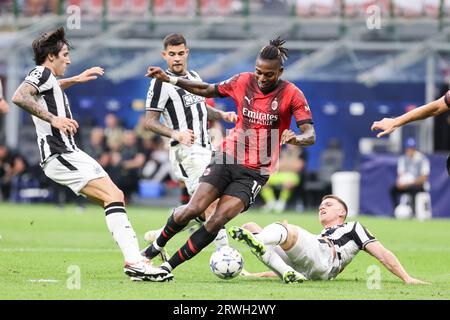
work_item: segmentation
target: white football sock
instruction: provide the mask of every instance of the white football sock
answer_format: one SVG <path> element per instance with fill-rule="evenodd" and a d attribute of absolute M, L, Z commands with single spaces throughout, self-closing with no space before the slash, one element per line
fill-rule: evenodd
<path fill-rule="evenodd" d="M 288 234 L 287 228 L 283 225 L 279 223 L 274 223 L 265 227 L 261 232 L 254 236 L 256 237 L 266 245 L 278 245 L 283 243 L 286 241 Z"/>
<path fill-rule="evenodd" d="M 125 260 L 128 263 L 134 263 L 139 261 L 143 259 L 140 253 L 138 241 L 135 233 L 129 221 L 124 207 L 117 206 L 108 208 L 105 209 L 106 217 L 106 223 L 114 239 L 118 245 L 121 250 Z M 115 209 L 115 212 L 107 214 L 109 209 Z"/>
<path fill-rule="evenodd" d="M 266 252 L 260 257 L 262 261 L 265 264 L 282 278 L 285 272 L 288 271 L 294 271 L 294 270 L 291 266 L 287 265 L 283 259 L 279 256 L 275 250 L 274 246 L 266 246 Z"/>
<path fill-rule="evenodd" d="M 227 233 L 225 228 L 221 229 L 220 229 L 216 237 L 213 241 L 217 248 L 229 245 Z"/>

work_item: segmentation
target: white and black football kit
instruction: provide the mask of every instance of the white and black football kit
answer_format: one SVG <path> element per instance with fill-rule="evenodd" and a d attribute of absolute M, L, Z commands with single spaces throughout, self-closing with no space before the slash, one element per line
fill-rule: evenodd
<path fill-rule="evenodd" d="M 196 137 L 194 144 L 190 147 L 181 144 L 177 141 L 171 139 L 170 158 L 172 169 L 177 178 L 184 181 L 190 195 L 192 195 L 198 185 L 198 180 L 211 160 L 212 150 L 211 140 L 208 131 L 208 119 L 207 115 L 206 98 L 195 95 L 181 88 L 157 79 L 152 79 L 148 92 L 146 102 L 146 111 L 152 111 L 161 112 L 163 116 L 165 125 L 176 131 L 183 131 L 191 129 Z M 183 76 L 177 75 L 166 69 L 168 75 L 196 81 L 203 81 L 195 71 L 190 70 Z"/>
<path fill-rule="evenodd" d="M 74 193 L 78 195 L 80 190 L 91 180 L 102 177 L 107 176 L 107 174 L 99 164 L 92 158 L 77 147 L 73 136 L 53 127 L 47 122 L 35 116 L 31 116 L 35 125 L 38 145 L 40 151 L 41 165 L 46 176 L 58 183 L 69 187 Z M 72 115 L 67 97 L 59 85 L 58 81 L 49 68 L 42 66 L 37 66 L 30 71 L 24 82 L 33 86 L 38 90 L 37 101 L 42 107 L 55 116 L 68 118 L 72 119 Z"/>
<path fill-rule="evenodd" d="M 286 263 L 309 279 L 314 280 L 326 280 L 335 278 L 353 259 L 360 250 L 364 250 L 366 245 L 377 240 L 363 225 L 355 221 L 323 229 L 319 235 L 314 235 L 298 226 L 298 240 L 294 247 L 285 252 L 288 260 L 284 259 Z M 336 255 L 335 257 L 331 245 L 333 245 Z"/>

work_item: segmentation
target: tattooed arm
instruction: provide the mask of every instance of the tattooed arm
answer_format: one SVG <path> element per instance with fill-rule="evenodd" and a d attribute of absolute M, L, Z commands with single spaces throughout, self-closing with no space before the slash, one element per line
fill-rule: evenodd
<path fill-rule="evenodd" d="M 234 123 L 237 121 L 237 117 L 236 113 L 232 111 L 230 112 L 225 112 L 214 108 L 208 105 L 206 105 L 207 113 L 208 120 L 223 120 L 226 122 L 230 122 Z"/>
<path fill-rule="evenodd" d="M 298 135 L 297 135 L 292 131 L 288 129 L 284 130 L 282 134 L 281 140 L 281 144 L 287 143 L 288 144 L 293 144 L 299 146 L 306 146 L 313 145 L 315 142 L 315 131 L 313 125 L 309 123 L 306 123 L 299 126 L 299 127 L 302 133 Z"/>
<path fill-rule="evenodd" d="M 12 100 L 15 104 L 29 113 L 47 122 L 51 123 L 51 121 L 55 116 L 40 106 L 37 100 L 37 96 L 38 92 L 35 87 L 25 82 L 23 82 L 16 91 L 13 96 Z"/>
<path fill-rule="evenodd" d="M 166 126 L 159 121 L 161 113 L 157 111 L 146 111 L 146 129 L 154 132 L 160 135 L 171 138 L 185 145 L 190 146 L 195 142 L 195 136 L 193 131 L 189 129 L 180 132 L 172 129 Z"/>
<path fill-rule="evenodd" d="M 78 123 L 74 120 L 66 118 L 58 117 L 52 114 L 46 110 L 37 102 L 37 98 L 38 90 L 33 86 L 28 83 L 23 82 L 16 91 L 12 99 L 13 103 L 15 104 L 29 113 L 49 123 L 54 127 L 62 131 L 66 134 L 72 134 L 76 133 L 78 127 Z"/>

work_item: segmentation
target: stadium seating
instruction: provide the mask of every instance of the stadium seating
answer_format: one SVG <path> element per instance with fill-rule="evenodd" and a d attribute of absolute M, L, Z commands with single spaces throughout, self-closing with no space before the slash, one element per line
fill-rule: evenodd
<path fill-rule="evenodd" d="M 366 17 L 368 8 L 372 6 L 376 6 L 379 8 L 382 15 L 386 15 L 389 11 L 389 0 L 346 0 L 345 3 L 345 13 L 346 17 Z"/>
<path fill-rule="evenodd" d="M 337 4 L 335 0 L 301 0 L 297 2 L 296 7 L 297 11 L 297 15 L 302 17 L 315 16 L 329 16 L 334 14 L 338 12 L 338 8 Z"/>
<path fill-rule="evenodd" d="M 440 16 L 441 0 L 347 0 L 343 2 L 339 0 L 312 0 L 272 1 L 257 0 L 248 2 L 248 7 L 253 14 L 264 15 L 293 13 L 303 19 L 308 18 L 325 18 L 329 17 L 364 18 L 369 14 L 368 7 L 377 6 L 384 17 L 392 14 L 396 17 L 407 18 L 419 18 L 423 17 L 436 18 Z M 244 11 L 245 0 L 131 0 L 107 0 L 105 9 L 103 0 L 66 0 L 65 6 L 75 5 L 81 7 L 84 14 L 91 18 L 102 16 L 104 12 L 108 18 L 122 17 L 126 15 L 133 17 L 144 17 L 151 14 L 158 17 L 165 16 L 178 16 L 191 17 L 199 14 L 203 16 L 227 16 L 235 14 L 241 15 Z M 19 14 L 26 16 L 34 15 L 30 5 L 25 1 L 18 1 Z M 13 13 L 13 0 L 3 0 L 0 14 Z M 40 4 L 41 8 L 39 15 L 56 11 L 50 7 L 50 2 L 45 0 Z M 444 15 L 450 12 L 450 0 L 443 0 Z M 295 12 L 291 10 L 295 5 Z"/>
<path fill-rule="evenodd" d="M 128 14 L 132 16 L 145 16 L 149 14 L 151 9 L 155 16 L 171 15 L 178 16 L 194 16 L 197 12 L 197 0 L 153 0 L 153 4 L 148 0 L 108 0 L 107 13 L 109 17 L 120 17 L 121 15 Z M 232 11 L 233 0 L 201 0 L 200 3 L 199 13 L 206 16 L 223 15 L 229 15 Z M 65 5 L 76 5 L 81 7 L 85 13 L 91 16 L 100 16 L 103 12 L 103 0 L 69 0 Z"/>

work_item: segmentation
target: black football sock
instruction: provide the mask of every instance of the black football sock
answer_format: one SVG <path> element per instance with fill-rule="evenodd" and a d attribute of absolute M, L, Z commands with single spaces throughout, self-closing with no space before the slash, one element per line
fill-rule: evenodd
<path fill-rule="evenodd" d="M 151 259 L 156 256 L 172 237 L 180 231 L 184 229 L 187 224 L 181 224 L 183 225 L 177 224 L 174 220 L 173 213 L 169 218 L 161 233 L 154 243 L 146 249 L 144 254 L 146 257 Z"/>
<path fill-rule="evenodd" d="M 178 252 L 173 255 L 168 262 L 172 269 L 176 268 L 180 264 L 187 260 L 191 259 L 193 257 L 213 241 L 216 237 L 217 233 L 212 234 L 207 231 L 203 224 L 195 233 L 194 232 L 188 240 L 178 251 Z"/>

